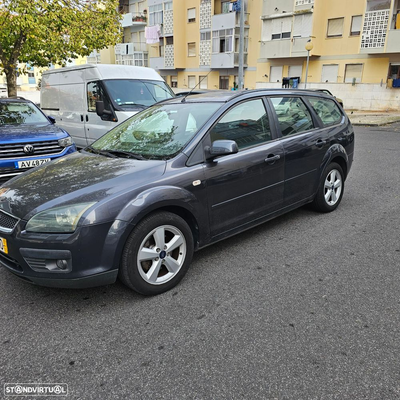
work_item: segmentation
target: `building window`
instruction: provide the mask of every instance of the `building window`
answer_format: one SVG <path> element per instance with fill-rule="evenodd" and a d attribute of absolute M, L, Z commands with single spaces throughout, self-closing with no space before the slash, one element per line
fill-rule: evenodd
<path fill-rule="evenodd" d="M 160 41 L 159 50 L 159 57 L 164 57 L 164 45 L 160 43 L 163 43 L 161 42 Z"/>
<path fill-rule="evenodd" d="M 326 83 L 331 82 L 338 82 L 338 77 L 339 65 L 337 64 L 324 64 L 322 67 L 321 83 L 322 82 Z"/>
<path fill-rule="evenodd" d="M 313 14 L 311 13 L 307 13 L 309 14 L 305 14 L 295 15 L 294 19 L 293 36 L 294 37 L 309 37 L 311 36 L 312 28 L 312 20 Z"/>
<path fill-rule="evenodd" d="M 221 4 L 221 12 L 222 14 L 227 13 L 229 13 L 230 9 L 230 3 L 232 2 L 228 1 L 222 1 Z"/>
<path fill-rule="evenodd" d="M 162 3 L 157 5 L 151 6 L 149 8 L 149 26 L 153 26 L 157 24 L 162 24 L 163 22 L 163 5 Z"/>
<path fill-rule="evenodd" d="M 195 57 L 196 55 L 196 44 L 194 43 L 188 43 L 188 57 Z"/>
<path fill-rule="evenodd" d="M 187 22 L 190 23 L 195 22 L 196 20 L 196 8 L 191 8 L 187 10 Z"/>
<path fill-rule="evenodd" d="M 174 40 L 173 36 L 168 36 L 170 37 L 166 37 L 166 45 L 172 45 L 174 44 Z"/>
<path fill-rule="evenodd" d="M 199 76 L 199 88 L 202 89 L 207 89 L 208 87 L 208 76 Z"/>
<path fill-rule="evenodd" d="M 271 66 L 270 69 L 270 82 L 280 82 L 282 78 L 283 71 L 283 67 L 281 66 Z"/>
<path fill-rule="evenodd" d="M 171 76 L 171 87 L 173 88 L 177 88 L 178 86 L 178 77 L 176 76 Z"/>
<path fill-rule="evenodd" d="M 272 34 L 271 39 L 274 40 L 287 39 L 291 37 L 291 29 L 292 19 L 291 17 L 289 18 L 279 18 L 272 20 Z"/>
<path fill-rule="evenodd" d="M 165 2 L 164 5 L 164 9 L 165 11 L 172 10 L 173 8 L 173 3 L 172 1 L 170 2 Z"/>
<path fill-rule="evenodd" d="M 229 76 L 220 76 L 219 81 L 219 89 L 223 89 L 225 90 L 229 89 Z"/>
<path fill-rule="evenodd" d="M 345 69 L 345 75 L 344 82 L 347 83 L 360 83 L 361 81 L 363 64 L 346 64 Z"/>
<path fill-rule="evenodd" d="M 344 18 L 337 18 L 333 19 L 329 19 L 328 22 L 327 37 L 341 37 L 343 34 L 343 30 Z"/>
<path fill-rule="evenodd" d="M 188 76 L 188 87 L 189 89 L 193 89 L 196 85 L 196 77 L 194 76 Z"/>
<path fill-rule="evenodd" d="M 350 36 L 359 36 L 361 31 L 362 17 L 361 15 L 357 16 L 353 16 L 352 18 L 352 21 L 350 33 Z"/>
<path fill-rule="evenodd" d="M 212 52 L 215 53 L 222 53 L 233 52 L 233 29 L 227 29 L 225 30 L 213 31 L 212 48 Z"/>
<path fill-rule="evenodd" d="M 211 40 L 211 32 L 202 32 L 204 33 L 200 33 L 200 40 L 203 41 L 207 40 Z"/>

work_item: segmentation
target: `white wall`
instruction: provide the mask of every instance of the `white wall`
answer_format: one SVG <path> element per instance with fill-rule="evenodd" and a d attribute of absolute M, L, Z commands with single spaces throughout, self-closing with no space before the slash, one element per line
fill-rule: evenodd
<path fill-rule="evenodd" d="M 391 110 L 396 111 L 400 111 L 400 88 L 386 88 L 385 83 L 381 88 L 381 84 L 357 84 L 353 87 L 351 84 L 337 83 L 307 83 L 307 89 L 314 89 L 321 88 L 328 89 L 334 95 L 342 99 L 344 104 L 344 108 L 348 110 L 381 111 Z M 282 85 L 278 83 L 273 84 L 269 83 L 264 83 L 258 82 L 256 84 L 256 88 L 278 88 Z M 304 89 L 304 83 L 299 83 L 299 89 Z"/>

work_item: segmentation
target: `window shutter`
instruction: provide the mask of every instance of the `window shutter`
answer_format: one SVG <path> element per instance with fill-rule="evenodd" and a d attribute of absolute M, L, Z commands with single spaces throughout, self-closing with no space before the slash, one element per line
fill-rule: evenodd
<path fill-rule="evenodd" d="M 344 18 L 335 18 L 337 19 L 332 19 L 328 20 L 328 30 L 327 35 L 328 37 L 333 36 L 342 36 L 343 32 L 343 26 Z"/>
<path fill-rule="evenodd" d="M 353 79 L 355 78 L 357 82 L 361 82 L 362 72 L 362 64 L 348 64 L 346 65 L 345 76 L 345 83 L 352 83 Z"/>
<path fill-rule="evenodd" d="M 361 30 L 362 18 L 361 14 L 360 16 L 353 16 L 352 21 L 351 30 L 351 34 L 359 34 Z"/>
<path fill-rule="evenodd" d="M 194 8 L 192 8 L 187 10 L 187 16 L 188 20 L 191 20 L 196 18 L 196 9 Z"/>
<path fill-rule="evenodd" d="M 321 81 L 325 83 L 326 82 L 337 82 L 338 80 L 338 70 L 339 66 L 336 64 L 333 64 L 329 65 L 323 65 L 322 68 L 322 72 Z"/>

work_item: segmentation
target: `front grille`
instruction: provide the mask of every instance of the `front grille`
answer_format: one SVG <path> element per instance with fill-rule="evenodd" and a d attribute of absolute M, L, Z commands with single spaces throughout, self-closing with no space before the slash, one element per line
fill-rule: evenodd
<path fill-rule="evenodd" d="M 52 140 L 52 141 L 30 142 L 7 144 L 0 144 L 0 159 L 15 159 L 15 158 L 51 155 L 59 154 L 65 149 L 59 145 L 57 140 Z M 28 144 L 32 145 L 34 149 L 34 152 L 29 154 L 25 153 L 23 149 Z"/>
<path fill-rule="evenodd" d="M 19 220 L 19 219 L 8 214 L 0 210 L 0 231 L 1 229 L 2 228 L 11 231 L 14 229 L 17 224 Z"/>

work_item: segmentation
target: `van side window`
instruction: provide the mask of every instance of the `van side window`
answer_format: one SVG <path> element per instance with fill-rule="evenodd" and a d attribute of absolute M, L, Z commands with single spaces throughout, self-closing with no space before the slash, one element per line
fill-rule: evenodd
<path fill-rule="evenodd" d="M 281 130 L 282 136 L 287 136 L 303 132 L 314 128 L 313 120 L 306 106 L 300 97 L 272 97 L 270 98 L 278 118 L 279 124 Z"/>
<path fill-rule="evenodd" d="M 87 93 L 88 111 L 91 112 L 96 112 L 96 101 L 104 101 L 105 103 L 105 108 L 109 109 L 107 99 L 106 99 L 104 94 L 104 90 L 100 82 L 99 81 L 95 81 L 93 82 L 89 82 L 87 85 Z"/>

